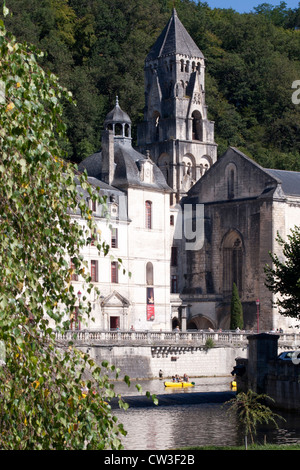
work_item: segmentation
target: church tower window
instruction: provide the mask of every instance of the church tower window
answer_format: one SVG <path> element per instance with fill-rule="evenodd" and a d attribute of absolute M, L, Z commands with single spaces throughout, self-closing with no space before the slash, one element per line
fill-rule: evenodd
<path fill-rule="evenodd" d="M 192 136 L 193 140 L 197 140 L 201 141 L 203 140 L 202 123 L 202 119 L 201 115 L 199 111 L 194 111 L 192 114 L 192 120 L 193 118 L 192 125 Z"/>

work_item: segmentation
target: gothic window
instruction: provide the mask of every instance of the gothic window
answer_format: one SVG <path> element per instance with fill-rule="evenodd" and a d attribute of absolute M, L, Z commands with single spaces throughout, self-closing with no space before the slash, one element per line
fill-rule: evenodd
<path fill-rule="evenodd" d="M 152 227 L 152 205 L 151 201 L 146 201 L 145 204 L 145 226 L 147 229 L 151 229 Z"/>
<path fill-rule="evenodd" d="M 153 269 L 153 264 L 150 262 L 148 262 L 146 266 L 146 284 L 148 285 L 152 285 L 154 284 Z"/>
<path fill-rule="evenodd" d="M 188 61 L 187 60 L 185 68 L 185 72 L 189 73 L 190 69 L 190 62 Z"/>
<path fill-rule="evenodd" d="M 181 62 L 181 72 L 184 72 L 184 60 L 183 59 L 179 62 Z"/>
<path fill-rule="evenodd" d="M 202 123 L 202 119 L 201 115 L 199 111 L 194 111 L 192 114 L 192 139 L 202 141 L 203 139 Z"/>
<path fill-rule="evenodd" d="M 226 237 L 224 242 L 223 249 L 223 290 L 225 295 L 229 295 L 232 291 L 233 283 L 235 283 L 237 287 L 240 294 L 242 294 L 243 286 L 243 246 L 241 238 L 237 232 L 233 231 Z"/>

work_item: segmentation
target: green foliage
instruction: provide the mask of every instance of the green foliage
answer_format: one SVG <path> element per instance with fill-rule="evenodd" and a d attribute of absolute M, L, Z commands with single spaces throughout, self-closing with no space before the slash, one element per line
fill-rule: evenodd
<path fill-rule="evenodd" d="M 296 226 L 294 228 L 288 236 L 285 242 L 278 233 L 277 240 L 283 252 L 279 255 L 270 253 L 272 264 L 265 267 L 266 281 L 266 285 L 273 293 L 278 294 L 276 302 L 282 315 L 298 319 L 300 318 L 300 227 Z"/>
<path fill-rule="evenodd" d="M 233 283 L 233 287 L 231 300 L 230 323 L 230 329 L 234 329 L 238 328 L 242 329 L 244 325 L 243 324 L 243 312 L 242 305 L 240 300 L 238 291 L 237 287 L 235 283 Z"/>
<path fill-rule="evenodd" d="M 244 434 L 247 438 L 249 434 L 252 444 L 254 444 L 254 435 L 256 434 L 257 424 L 266 423 L 271 423 L 278 427 L 276 419 L 280 418 L 283 419 L 281 416 L 275 413 L 267 406 L 263 402 L 266 400 L 273 401 L 270 397 L 264 394 L 259 395 L 250 390 L 247 393 L 241 392 L 236 395 L 236 397 L 229 401 L 224 405 L 229 405 L 228 412 L 237 416 L 239 424 L 242 425 Z"/>
<path fill-rule="evenodd" d="M 206 349 L 210 349 L 214 347 L 215 345 L 215 344 L 212 338 L 211 339 L 210 337 L 206 339 L 205 346 Z"/>
<path fill-rule="evenodd" d="M 206 58 L 206 99 L 208 106 L 209 118 L 215 121 L 215 138 L 220 156 L 230 145 L 238 147 L 264 167 L 300 170 L 300 142 L 299 138 L 300 106 L 292 103 L 292 83 L 300 78 L 300 32 L 294 28 L 300 25 L 300 8 L 289 9 L 283 1 L 276 7 L 269 4 L 261 4 L 248 14 L 240 14 L 231 9 L 212 9 L 205 3 L 188 0 L 176 0 L 175 5 L 181 20 L 203 53 Z M 64 119 L 70 144 L 65 144 L 69 159 L 78 162 L 89 154 L 99 150 L 102 126 L 106 115 L 112 108 L 116 94 L 120 97 L 121 106 L 128 112 L 133 122 L 134 133 L 136 123 L 142 119 L 144 104 L 144 83 L 143 70 L 145 57 L 170 17 L 174 1 L 166 0 L 68 0 L 6 0 L 13 14 L 8 20 L 8 26 L 18 39 L 33 43 L 46 53 L 39 61 L 45 70 L 50 70 L 60 77 L 60 82 L 72 92 L 77 103 L 77 109 L 66 103 L 64 109 Z"/>
<path fill-rule="evenodd" d="M 78 197 L 77 184 L 87 191 L 90 197 L 102 204 L 106 202 L 88 186 L 86 175 L 76 175 L 76 168 L 64 161 L 60 145 L 65 138 L 65 125 L 61 119 L 63 108 L 61 103 L 71 101 L 70 93 L 60 86 L 55 75 L 45 73 L 37 62 L 35 49 L 17 42 L 6 30 L 0 19 L 1 92 L 0 109 L 0 258 L 1 271 L 0 290 L 0 343 L 5 346 L 5 364 L 0 367 L 0 450 L 57 449 L 117 449 L 121 447 L 120 436 L 125 432 L 112 415 L 109 403 L 115 393 L 107 374 L 118 376 L 119 371 L 104 362 L 100 368 L 88 355 L 76 349 L 71 342 L 59 344 L 55 334 L 69 328 L 71 315 L 78 300 L 70 281 L 73 272 L 81 276 L 88 292 L 93 289 L 80 250 L 86 243 L 82 229 L 70 216 L 78 209 L 92 231 L 95 227 L 90 211 L 83 199 Z M 84 298 L 78 312 L 81 320 L 91 315 L 91 304 Z M 99 242 L 97 248 L 107 253 L 106 244 Z M 70 270 L 70 259 L 75 267 Z M 119 396 L 120 405 L 126 407 Z M 4 8 L 5 16 L 9 12 Z"/>

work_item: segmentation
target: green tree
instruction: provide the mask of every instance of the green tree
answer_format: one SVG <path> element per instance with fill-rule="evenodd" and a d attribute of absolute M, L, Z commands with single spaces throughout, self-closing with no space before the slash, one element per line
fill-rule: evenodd
<path fill-rule="evenodd" d="M 276 299 L 276 303 L 279 307 L 279 311 L 282 315 L 298 319 L 300 318 L 300 226 L 295 226 L 285 241 L 278 233 L 277 240 L 282 251 L 282 254 L 270 253 L 272 264 L 265 267 L 266 281 L 266 285 L 270 291 L 277 295 Z"/>
<path fill-rule="evenodd" d="M 257 431 L 257 424 L 272 422 L 278 428 L 277 418 L 283 419 L 281 416 L 273 412 L 268 406 L 263 403 L 266 400 L 273 401 L 270 397 L 265 394 L 258 395 L 251 390 L 247 392 L 239 392 L 236 397 L 225 403 L 229 405 L 228 412 L 237 416 L 239 424 L 243 427 L 243 431 L 245 436 L 245 444 L 247 448 L 247 439 L 250 435 L 251 443 L 254 444 L 254 436 Z"/>
<path fill-rule="evenodd" d="M 231 309 L 230 314 L 231 312 L 230 323 L 230 329 L 243 328 L 243 312 L 242 305 L 240 300 L 238 291 L 237 287 L 235 283 L 233 283 L 232 295 L 231 300 Z"/>
<path fill-rule="evenodd" d="M 56 340 L 57 333 L 69 329 L 71 315 L 76 305 L 76 294 L 70 282 L 73 271 L 69 268 L 71 259 L 76 274 L 82 275 L 88 293 L 93 288 L 80 251 L 86 243 L 82 229 L 70 216 L 78 209 L 92 231 L 95 226 L 91 212 L 77 190 L 78 184 L 89 193 L 90 197 L 102 204 L 106 202 L 88 184 L 86 175 L 76 174 L 76 168 L 64 161 L 59 142 L 65 135 L 65 126 L 62 121 L 62 100 L 70 100 L 69 93 L 61 87 L 53 74 L 46 74 L 37 63 L 34 48 L 19 43 L 5 30 L 4 23 L 0 20 L 1 87 L 0 116 L 0 257 L 1 272 L 0 289 L 0 343 L 5 349 L 5 363 L 0 369 L 0 448 L 9 450 L 50 449 L 117 449 L 121 447 L 120 437 L 125 431 L 113 416 L 109 402 L 115 394 L 112 384 L 108 380 L 108 373 L 114 372 L 118 377 L 119 371 L 105 363 L 99 366 L 86 354 L 76 349 L 73 343 L 61 344 Z M 91 314 L 91 306 L 87 299 L 78 309 L 82 320 Z M 99 242 L 97 248 L 107 253 L 107 244 Z M 126 407 L 119 396 L 120 405 Z M 4 6 L 4 16 L 9 13 Z"/>

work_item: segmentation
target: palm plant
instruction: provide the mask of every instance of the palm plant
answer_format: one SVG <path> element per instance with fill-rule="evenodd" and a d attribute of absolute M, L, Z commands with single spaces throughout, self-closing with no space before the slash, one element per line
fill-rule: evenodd
<path fill-rule="evenodd" d="M 247 450 L 247 439 L 249 434 L 251 439 L 251 443 L 254 444 L 254 436 L 256 433 L 257 424 L 272 422 L 278 429 L 278 424 L 276 420 L 277 418 L 285 419 L 273 412 L 268 406 L 263 403 L 266 400 L 274 401 L 272 398 L 265 394 L 257 394 L 251 390 L 247 392 L 239 392 L 236 397 L 225 403 L 229 405 L 228 411 L 237 415 L 239 423 L 244 427 L 245 445 Z"/>

